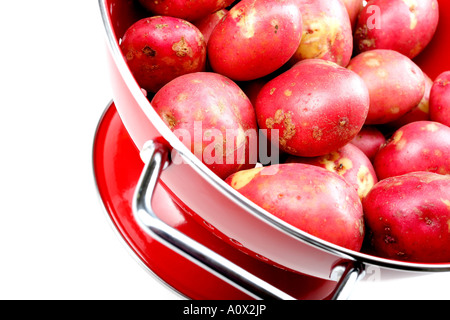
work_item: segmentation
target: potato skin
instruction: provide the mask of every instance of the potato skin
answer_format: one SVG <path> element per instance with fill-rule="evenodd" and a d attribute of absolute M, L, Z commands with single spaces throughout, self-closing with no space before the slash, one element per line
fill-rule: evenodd
<path fill-rule="evenodd" d="M 349 249 L 360 251 L 365 233 L 364 228 L 363 214 L 361 202 L 353 187 L 341 177 L 334 173 L 322 168 L 310 165 L 298 163 L 291 163 L 240 171 L 228 177 L 225 181 L 244 196 L 275 216 L 292 225 L 314 236 Z"/>
<path fill-rule="evenodd" d="M 298 0 L 243 0 L 234 6 L 224 18 L 217 25 L 211 35 L 208 45 L 208 56 L 210 64 L 213 70 L 234 80 L 243 81 L 259 78 L 275 71 L 288 61 L 299 45 L 302 33 L 302 20 L 300 10 L 298 6 Z"/>
<path fill-rule="evenodd" d="M 249 133 L 256 134 L 257 127 L 254 110 L 250 101 L 239 87 L 231 80 L 219 74 L 207 72 L 185 74 L 173 80 L 156 93 L 151 102 L 153 107 L 167 125 L 182 141 L 203 163 L 222 179 L 239 170 L 255 167 L 257 155 L 257 147 L 250 146 L 251 140 L 244 134 Z M 231 160 L 226 156 L 232 156 Z M 187 134 L 186 139 L 183 134 Z"/>
<path fill-rule="evenodd" d="M 439 122 L 448 126 L 450 126 L 450 70 L 442 73 L 437 77 L 432 86 L 430 94 L 430 109 L 429 111 L 431 120 Z"/>
<path fill-rule="evenodd" d="M 149 92 L 155 93 L 164 85 L 173 79 L 183 74 L 202 71 L 204 69 L 206 60 L 206 45 L 202 33 L 192 24 L 187 21 L 176 18 L 164 16 L 153 16 L 155 17 L 145 18 L 136 22 L 128 29 L 124 35 L 120 46 L 131 72 L 140 86 Z"/>
<path fill-rule="evenodd" d="M 370 93 L 370 107 L 365 124 L 369 125 L 378 124 L 384 124 L 396 120 L 419 104 L 425 93 L 425 78 L 423 73 L 419 67 L 409 58 L 393 50 L 387 50 L 379 49 L 361 53 L 353 58 L 347 67 L 362 77 L 368 88 Z"/>
<path fill-rule="evenodd" d="M 433 84 L 433 80 L 429 76 L 424 73 L 425 81 L 425 91 L 424 95 L 422 99 L 417 106 L 413 107 L 413 108 L 398 119 L 394 121 L 387 123 L 388 128 L 396 130 L 405 125 L 412 122 L 419 121 L 426 121 L 430 120 L 430 97 L 431 89 Z"/>
<path fill-rule="evenodd" d="M 194 22 L 193 23 L 202 33 L 204 37 L 206 44 L 208 44 L 210 36 L 211 36 L 212 32 L 218 23 L 228 12 L 228 10 L 224 9 L 222 9 L 210 14 L 209 14 L 201 19 Z"/>
<path fill-rule="evenodd" d="M 242 89 L 246 94 L 252 103 L 253 106 L 255 106 L 257 97 L 260 91 L 264 86 L 270 79 L 266 79 L 265 77 L 263 78 L 259 78 L 251 81 L 241 82 L 240 85 Z"/>
<path fill-rule="evenodd" d="M 260 91 L 257 97 L 255 107 L 259 128 L 267 130 L 268 137 L 279 132 L 279 149 L 295 156 L 315 157 L 329 153 L 343 146 L 353 139 L 360 130 L 366 118 L 369 106 L 369 97 L 367 88 L 361 78 L 353 72 L 334 63 L 319 59 L 309 59 L 300 62 L 290 69 L 267 83 Z"/>
<path fill-rule="evenodd" d="M 361 52 L 377 49 L 389 49 L 397 51 L 412 59 L 418 55 L 428 44 L 431 40 L 437 28 L 439 17 L 439 8 L 437 0 L 370 0 L 362 10 L 359 17 L 355 33 L 355 47 Z M 379 25 L 375 25 L 378 21 Z"/>
<path fill-rule="evenodd" d="M 349 62 L 351 58 L 353 50 L 353 44 L 352 27 L 349 18 L 348 12 L 341 0 L 300 0 L 300 6 L 303 22 L 303 33 L 301 42 L 290 61 L 291 65 L 299 61 L 306 59 L 322 59 L 334 62 L 345 67 Z"/>
<path fill-rule="evenodd" d="M 291 156 L 286 159 L 285 163 L 300 163 L 309 164 L 321 167 L 342 176 L 347 182 L 353 185 L 361 200 L 366 196 L 371 189 L 378 180 L 372 164 L 368 157 L 357 147 L 350 143 L 326 155 L 315 157 L 299 157 Z"/>
<path fill-rule="evenodd" d="M 362 130 L 349 142 L 356 146 L 365 153 L 365 154 L 372 162 L 374 159 L 376 154 L 382 146 L 386 143 L 386 139 L 382 132 L 378 128 L 374 126 L 363 126 Z"/>
<path fill-rule="evenodd" d="M 432 172 L 445 175 L 450 173 L 450 128 L 437 122 L 429 121 L 418 121 L 407 124 L 396 131 L 393 135 L 379 151 L 375 157 L 373 164 L 378 177 L 381 180 L 389 177 L 396 176 L 416 171 L 423 171 Z"/>
<path fill-rule="evenodd" d="M 389 178 L 377 183 L 363 200 L 364 211 L 368 242 L 372 251 L 379 256 L 399 260 L 419 262 L 450 262 L 450 176 L 446 176 L 428 172 L 415 172 Z"/>
<path fill-rule="evenodd" d="M 232 4 L 234 0 L 196 0 L 192 1 L 178 0 L 163 0 L 159 1 L 151 0 L 138 0 L 147 10 L 156 15 L 171 16 L 187 20 L 192 22 L 201 19 L 209 14 L 224 8 Z"/>
<path fill-rule="evenodd" d="M 355 27 L 359 14 L 363 7 L 363 0 L 342 0 L 348 12 L 351 23 L 352 28 Z"/>

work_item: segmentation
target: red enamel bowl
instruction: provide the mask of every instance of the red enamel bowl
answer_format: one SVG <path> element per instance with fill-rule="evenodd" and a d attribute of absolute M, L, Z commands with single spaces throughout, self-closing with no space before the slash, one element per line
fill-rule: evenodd
<path fill-rule="evenodd" d="M 401 277 L 432 272 L 450 271 L 450 263 L 412 263 L 381 258 L 364 253 L 352 251 L 312 236 L 285 223 L 246 199 L 216 176 L 193 155 L 175 136 L 155 112 L 128 69 L 119 47 L 120 39 L 128 27 L 146 14 L 134 0 L 99 0 L 108 45 L 107 54 L 110 68 L 114 102 L 119 117 L 136 148 L 141 152 L 148 151 L 145 146 L 148 141 L 156 142 L 158 146 L 150 148 L 151 158 L 148 162 L 152 163 L 154 156 L 161 157 L 158 149 L 165 148 L 171 152 L 177 152 L 184 160 L 181 164 L 169 165 L 163 170 L 166 162 L 161 160 L 156 175 L 159 180 L 166 188 L 171 199 L 201 225 L 219 237 L 222 241 L 260 261 L 294 273 L 317 279 L 337 281 L 339 294 L 345 288 L 345 284 L 361 278 L 368 267 L 377 269 L 380 278 Z M 450 0 L 440 0 L 440 23 L 433 41 L 416 61 L 432 79 L 444 70 L 450 70 L 450 61 L 447 57 L 450 47 L 446 33 L 450 28 Z M 193 261 L 225 280 L 245 291 L 245 285 L 236 284 L 239 280 L 222 268 L 215 270 L 201 261 L 190 253 L 181 252 Z M 163 244 L 179 252 L 184 250 L 162 239 Z M 145 223 L 140 223 L 137 228 L 149 228 Z M 215 260 L 215 254 L 208 251 L 214 258 L 200 258 L 206 260 Z M 250 288 L 262 289 L 260 284 Z M 241 268 L 233 273 L 246 272 Z"/>

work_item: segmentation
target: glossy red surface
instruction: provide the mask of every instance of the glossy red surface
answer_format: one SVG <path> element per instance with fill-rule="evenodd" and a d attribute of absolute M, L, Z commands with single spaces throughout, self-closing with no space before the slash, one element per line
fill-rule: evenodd
<path fill-rule="evenodd" d="M 143 263 L 165 282 L 187 297 L 194 299 L 249 299 L 249 297 L 212 275 L 205 271 L 152 238 L 140 229 L 132 214 L 131 203 L 136 184 L 143 167 L 138 151 L 123 125 L 113 103 L 107 110 L 100 122 L 94 142 L 93 157 L 94 170 L 99 193 L 109 217 L 113 224 L 124 240 Z M 335 287 L 335 282 L 320 279 L 296 273 L 285 271 L 257 260 L 235 249 L 211 233 L 192 219 L 188 214 L 172 200 L 164 185 L 160 184 L 157 189 L 153 203 L 156 212 L 165 222 L 261 278 L 299 299 L 326 299 Z"/>

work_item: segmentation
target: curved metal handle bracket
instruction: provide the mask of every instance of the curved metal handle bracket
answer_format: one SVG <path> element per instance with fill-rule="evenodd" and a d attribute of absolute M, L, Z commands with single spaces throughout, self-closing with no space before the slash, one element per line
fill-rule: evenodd
<path fill-rule="evenodd" d="M 294 298 L 270 284 L 259 278 L 233 263 L 201 244 L 190 238 L 164 222 L 158 217 L 152 208 L 152 198 L 161 173 L 168 164 L 169 151 L 167 145 L 154 141 L 148 141 L 140 153 L 145 165 L 137 186 L 133 200 L 133 213 L 140 227 L 152 237 L 199 266 L 255 299 L 274 299 L 293 300 Z M 362 268 L 355 268 L 352 264 L 345 268 L 339 267 L 334 268 L 334 275 L 339 277 L 338 285 L 331 298 L 336 299 L 344 297 L 347 291 L 347 286 L 357 281 L 360 277 Z"/>
<path fill-rule="evenodd" d="M 364 265 L 358 262 L 353 261 L 349 261 L 346 263 L 340 264 L 333 268 L 330 276 L 331 280 L 334 280 L 338 282 L 336 287 L 331 295 L 331 300 L 347 300 L 351 295 L 353 289 L 357 282 L 362 279 L 365 275 L 365 270 Z"/>
<path fill-rule="evenodd" d="M 157 216 L 152 208 L 151 201 L 161 173 L 168 162 L 168 150 L 166 146 L 157 142 L 149 141 L 144 147 L 141 153 L 147 155 L 146 164 L 139 180 L 138 185 L 133 200 L 133 213 L 140 226 L 151 236 L 186 258 L 252 297 L 256 299 L 294 299 L 294 298 L 238 266 L 168 225 Z"/>

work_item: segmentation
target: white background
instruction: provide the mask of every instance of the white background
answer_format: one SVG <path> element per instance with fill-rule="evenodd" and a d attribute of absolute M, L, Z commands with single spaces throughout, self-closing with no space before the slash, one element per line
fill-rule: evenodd
<path fill-rule="evenodd" d="M 111 98 L 111 94 L 105 60 L 105 44 L 99 8 L 96 0 L 63 1 L 59 0 L 0 1 L 0 77 L 1 81 L 0 94 L 0 232 L 0 299 L 163 299 L 172 297 L 165 288 L 154 290 L 161 286 L 133 258 L 118 238 L 109 224 L 96 190 L 92 171 L 91 152 L 94 135 L 98 120 Z"/>
<path fill-rule="evenodd" d="M 97 194 L 92 172 L 91 151 L 96 125 L 111 96 L 106 66 L 103 28 L 96 0 L 63 1 L 59 0 L 1 1 L 0 6 L 0 109 L 0 299 L 169 299 L 178 298 L 146 272 L 128 252 L 109 224 Z M 357 286 L 352 297 L 356 299 L 450 299 L 450 275 L 443 274 L 381 283 L 376 282 L 362 283 Z"/>

